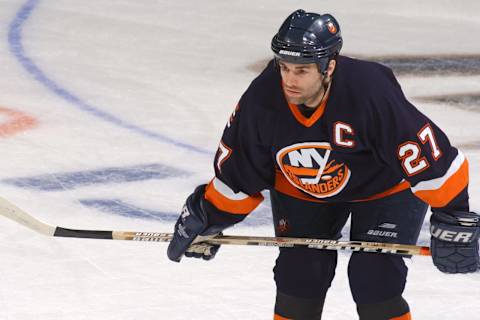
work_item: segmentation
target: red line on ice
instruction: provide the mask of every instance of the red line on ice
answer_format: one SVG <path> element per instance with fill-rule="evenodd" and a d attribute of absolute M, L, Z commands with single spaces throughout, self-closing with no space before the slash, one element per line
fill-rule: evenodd
<path fill-rule="evenodd" d="M 0 115 L 7 115 L 8 118 L 6 122 L 0 123 L 0 137 L 5 137 L 13 135 L 17 133 L 25 131 L 34 127 L 39 123 L 35 118 L 21 112 L 0 106 Z"/>

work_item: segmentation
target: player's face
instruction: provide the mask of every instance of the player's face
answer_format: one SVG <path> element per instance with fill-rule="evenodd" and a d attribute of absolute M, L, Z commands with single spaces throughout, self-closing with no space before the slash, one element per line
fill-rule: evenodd
<path fill-rule="evenodd" d="M 297 64 L 279 61 L 279 65 L 282 79 L 284 92 L 288 102 L 295 104 L 304 104 L 310 107 L 317 107 L 320 103 L 323 96 L 324 89 L 323 84 L 323 76 L 319 71 L 316 64 Z"/>

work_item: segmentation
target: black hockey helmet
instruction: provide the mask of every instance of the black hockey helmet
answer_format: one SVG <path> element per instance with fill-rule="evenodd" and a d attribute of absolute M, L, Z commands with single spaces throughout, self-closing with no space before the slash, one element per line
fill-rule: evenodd
<path fill-rule="evenodd" d="M 343 42 L 339 25 L 335 18 L 329 14 L 308 13 L 303 10 L 299 9 L 288 16 L 281 26 L 278 32 L 273 38 L 271 44 L 271 48 L 274 52 L 275 58 L 293 63 L 303 64 L 316 63 L 322 73 L 326 72 L 327 67 L 330 60 L 335 58 L 340 52 Z"/>

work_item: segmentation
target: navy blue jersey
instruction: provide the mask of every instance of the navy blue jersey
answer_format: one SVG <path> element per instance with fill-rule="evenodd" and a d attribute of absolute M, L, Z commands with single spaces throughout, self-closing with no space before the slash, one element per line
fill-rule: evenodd
<path fill-rule="evenodd" d="M 421 199 L 436 208 L 468 210 L 468 164 L 463 154 L 451 145 L 447 137 L 430 119 L 420 112 L 407 100 L 391 70 L 380 64 L 339 56 L 327 100 L 308 117 L 303 114 L 298 106 L 288 103 L 284 95 L 280 73 L 272 61 L 260 75 L 253 81 L 241 98 L 224 131 L 215 160 L 215 178 L 207 185 L 205 198 L 211 208 L 227 213 L 245 215 L 254 209 L 263 199 L 260 192 L 267 189 L 274 189 L 289 196 L 313 202 L 344 202 L 367 201 L 384 197 L 409 188 Z"/>

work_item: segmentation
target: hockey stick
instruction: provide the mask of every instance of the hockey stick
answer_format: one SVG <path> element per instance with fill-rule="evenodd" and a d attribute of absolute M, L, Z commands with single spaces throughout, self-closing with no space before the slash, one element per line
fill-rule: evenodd
<path fill-rule="evenodd" d="M 430 256 L 430 247 L 410 245 L 355 241 L 342 241 L 323 239 L 276 237 L 240 236 L 218 236 L 207 241 L 213 244 L 248 245 L 284 247 L 305 247 L 317 249 L 358 251 L 384 253 L 390 253 L 404 255 L 417 255 Z M 4 199 L 0 197 L 0 214 L 35 231 L 47 236 L 60 237 L 102 239 L 159 242 L 167 242 L 171 241 L 173 235 L 169 233 L 143 232 L 127 231 L 108 231 L 92 230 L 70 229 L 47 224 L 37 219 L 21 209 Z"/>

